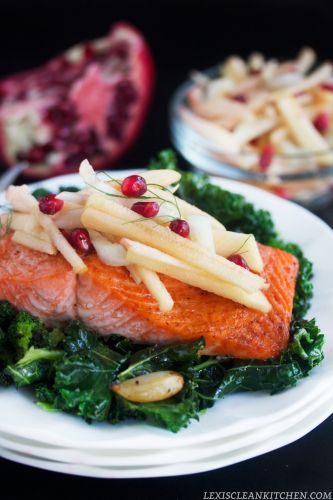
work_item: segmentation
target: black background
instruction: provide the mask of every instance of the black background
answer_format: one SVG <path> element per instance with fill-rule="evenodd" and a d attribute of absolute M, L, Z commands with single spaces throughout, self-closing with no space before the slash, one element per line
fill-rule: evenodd
<path fill-rule="evenodd" d="M 156 60 L 158 79 L 152 108 L 140 140 L 128 155 L 121 162 L 121 166 L 142 166 L 160 149 L 169 146 L 168 115 L 168 101 L 175 87 L 187 77 L 189 69 L 209 67 L 233 52 L 245 56 L 254 50 L 262 50 L 267 56 L 282 57 L 293 56 L 303 44 L 315 47 L 321 60 L 333 58 L 333 2 L 329 0 L 226 0 L 177 0 L 144 1 L 116 0 L 55 0 L 33 1 L 0 0 L 0 74 L 6 74 L 39 64 L 78 41 L 104 35 L 112 23 L 120 19 L 130 21 L 143 31 L 151 45 Z M 0 459 L 0 499 L 34 498 L 85 499 L 112 499 L 175 500 L 202 499 L 205 491 L 316 491 L 333 489 L 333 417 L 297 442 L 274 452 L 227 468 L 203 474 L 177 478 L 137 480 L 98 480 L 67 476 L 37 470 L 12 463 Z M 329 207 L 318 214 L 333 225 L 333 209 Z"/>

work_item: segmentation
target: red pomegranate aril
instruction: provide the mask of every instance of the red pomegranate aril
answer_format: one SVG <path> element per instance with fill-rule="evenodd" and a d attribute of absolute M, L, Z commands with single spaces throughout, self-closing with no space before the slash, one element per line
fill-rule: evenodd
<path fill-rule="evenodd" d="M 246 261 L 242 256 L 238 254 L 235 254 L 228 257 L 228 260 L 239 266 L 245 268 L 243 269 L 249 270 L 249 267 Z"/>
<path fill-rule="evenodd" d="M 259 161 L 259 169 L 264 172 L 268 169 L 272 162 L 274 154 L 274 149 L 272 145 L 270 144 L 266 144 L 263 148 L 260 154 Z"/>
<path fill-rule="evenodd" d="M 285 199 L 289 199 L 291 198 L 291 194 L 290 191 L 283 187 L 275 187 L 273 193 L 274 191 L 274 194 L 280 197 Z"/>
<path fill-rule="evenodd" d="M 151 218 L 157 215 L 159 211 L 159 204 L 156 202 L 137 202 L 132 205 L 131 209 L 135 212 L 146 218 Z"/>
<path fill-rule="evenodd" d="M 324 112 L 321 112 L 314 118 L 313 123 L 317 130 L 322 134 L 324 134 L 328 130 L 330 123 L 330 117 L 328 112 L 322 111 Z"/>
<path fill-rule="evenodd" d="M 45 214 L 49 215 L 53 215 L 60 211 L 63 208 L 64 202 L 63 200 L 56 198 L 56 194 L 49 194 L 47 195 L 42 197 L 38 199 L 39 207 L 40 211 Z"/>
<path fill-rule="evenodd" d="M 26 158 L 29 162 L 38 163 L 43 162 L 44 158 L 45 160 L 45 155 L 46 151 L 40 146 L 34 146 L 28 151 L 27 158 Z"/>
<path fill-rule="evenodd" d="M 94 52 L 93 48 L 90 43 L 86 43 L 84 47 L 84 56 L 85 60 L 89 60 L 93 58 L 94 54 Z"/>
<path fill-rule="evenodd" d="M 147 189 L 147 185 L 145 179 L 142 177 L 138 175 L 132 175 L 127 177 L 122 181 L 121 190 L 124 195 L 130 197 L 137 197 L 141 196 L 146 193 Z"/>
<path fill-rule="evenodd" d="M 247 103 L 248 99 L 246 95 L 242 94 L 237 94 L 239 95 L 235 95 L 231 98 L 235 101 L 242 103 Z"/>
<path fill-rule="evenodd" d="M 170 223 L 169 227 L 172 231 L 181 236 L 185 238 L 189 237 L 190 231 L 190 227 L 186 220 L 179 219 L 175 219 Z"/>
<path fill-rule="evenodd" d="M 128 57 L 130 48 L 127 42 L 125 41 L 121 41 L 114 45 L 113 45 L 109 51 L 109 55 L 116 58 L 125 60 Z"/>
<path fill-rule="evenodd" d="M 321 85 L 321 88 L 330 92 L 333 92 L 333 82 L 326 82 Z"/>
<path fill-rule="evenodd" d="M 73 247 L 76 250 L 80 253 L 86 254 L 90 252 L 92 249 L 92 245 L 88 231 L 86 229 L 78 228 L 76 229 L 75 229 L 70 233 L 68 241 Z"/>

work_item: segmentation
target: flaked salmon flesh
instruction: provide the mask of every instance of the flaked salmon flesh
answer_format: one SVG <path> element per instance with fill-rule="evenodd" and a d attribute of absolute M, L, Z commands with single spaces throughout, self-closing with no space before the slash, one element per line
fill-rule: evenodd
<path fill-rule="evenodd" d="M 241 358 L 265 359 L 277 356 L 287 345 L 299 262 L 293 255 L 278 249 L 259 245 L 264 264 L 263 276 L 269 285 L 265 293 L 272 306 L 271 312 L 265 314 L 248 308 L 230 300 L 188 285 L 164 275 L 160 276 L 174 300 L 174 308 L 169 312 L 160 312 L 157 304 L 143 284 L 137 285 L 130 276 L 126 268 L 105 266 L 94 253 L 84 258 L 89 271 L 77 277 L 60 254 L 51 256 L 32 250 L 13 242 L 8 235 L 0 241 L 0 299 L 10 300 L 18 309 L 24 309 L 39 317 L 51 325 L 59 324 L 71 318 L 79 318 L 91 329 L 103 335 L 117 333 L 128 337 L 134 341 L 144 343 L 167 343 L 192 341 L 203 336 L 206 342 L 205 353 L 225 355 Z"/>

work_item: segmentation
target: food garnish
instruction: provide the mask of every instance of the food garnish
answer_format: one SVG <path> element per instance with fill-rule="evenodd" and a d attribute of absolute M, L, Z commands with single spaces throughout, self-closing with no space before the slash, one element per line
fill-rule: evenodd
<path fill-rule="evenodd" d="M 228 260 L 235 263 L 235 264 L 240 266 L 246 269 L 249 269 L 249 267 L 246 261 L 241 255 L 236 254 L 228 257 Z"/>
<path fill-rule="evenodd" d="M 221 223 L 210 215 L 179 198 L 169 189 L 168 182 L 179 182 L 181 178 L 178 172 L 156 170 L 140 175 L 132 175 L 118 181 L 106 174 L 104 180 L 97 176 L 90 163 L 86 160 L 80 165 L 80 173 L 87 187 L 79 192 L 63 192 L 57 195 L 49 193 L 36 200 L 26 186 L 10 187 L 6 195 L 14 210 L 14 240 L 33 249 L 54 255 L 58 250 L 72 266 L 76 273 L 84 273 L 87 269 L 83 257 L 94 249 L 104 264 L 114 266 L 119 265 L 128 267 L 131 275 L 135 275 L 135 281 L 142 281 L 159 305 L 161 312 L 171 311 L 174 301 L 156 273 L 168 274 L 179 280 L 212 292 L 263 312 L 269 311 L 270 306 L 261 291 L 267 286 L 264 279 L 252 271 L 263 272 L 263 263 L 253 235 L 241 235 L 227 231 Z M 248 256 L 248 265 L 241 265 L 229 257 L 242 251 Z M 134 257 L 134 250 L 131 246 L 131 258 L 127 256 L 129 241 L 144 244 L 136 247 L 141 255 Z M 174 257 L 171 266 L 168 257 Z M 119 249 L 121 245 L 125 245 L 124 250 Z"/>
<path fill-rule="evenodd" d="M 147 218 L 152 218 L 156 216 L 159 212 L 160 207 L 159 206 L 157 202 L 150 201 L 152 202 L 138 202 L 134 203 L 131 207 L 131 210 L 141 215 L 142 217 Z"/>
<path fill-rule="evenodd" d="M 146 181 L 142 176 L 136 175 L 132 175 L 127 177 L 122 181 L 121 185 L 121 189 L 122 193 L 126 196 L 133 197 L 137 197 L 141 196 L 146 193 L 147 189 L 147 186 Z"/>
<path fill-rule="evenodd" d="M 81 228 L 77 228 L 73 230 L 72 230 L 69 236 L 68 240 L 75 250 L 76 249 L 79 253 L 83 254 L 86 254 L 90 252 L 93 248 L 89 233 L 86 229 Z"/>
<path fill-rule="evenodd" d="M 185 238 L 189 237 L 190 231 L 190 227 L 187 221 L 185 220 L 180 219 L 176 219 L 171 222 L 169 226 L 171 230 L 172 231 L 181 236 Z"/>
<path fill-rule="evenodd" d="M 62 209 L 64 205 L 64 201 L 62 199 L 58 199 L 55 194 L 46 194 L 48 195 L 38 198 L 38 200 L 39 208 L 42 213 L 49 215 L 54 215 Z"/>
<path fill-rule="evenodd" d="M 155 259 L 153 269 L 151 263 L 146 267 L 144 260 L 133 262 L 119 248 L 124 238 L 142 243 L 152 250 L 159 250 L 162 255 L 176 257 L 178 269 L 187 268 L 187 273 L 194 272 L 196 286 L 207 288 L 247 306 L 263 311 L 270 309 L 260 290 L 266 287 L 264 279 L 252 272 L 250 266 L 241 268 L 227 258 L 239 247 L 249 254 L 249 261 L 255 271 L 262 271 L 262 261 L 254 238 L 245 234 L 240 245 L 239 235 L 228 232 L 216 219 L 178 198 L 167 187 L 162 171 L 148 172 L 148 182 L 142 175 L 132 175 L 120 181 L 99 179 L 86 159 L 79 169 L 87 188 L 78 192 L 64 192 L 58 195 L 48 194 L 36 200 L 29 192 L 26 186 L 17 187 L 11 186 L 7 192 L 7 198 L 14 208 L 14 240 L 33 249 L 53 255 L 58 250 L 79 274 L 85 272 L 86 266 L 81 256 L 90 252 L 95 242 L 97 254 L 106 265 L 135 265 L 135 275 L 145 284 L 160 306 L 161 312 L 170 310 L 174 302 L 155 272 L 169 273 L 170 268 L 165 265 L 164 258 Z M 166 175 L 168 180 L 176 182 L 180 180 L 179 174 Z M 177 278 L 188 283 L 188 278 L 177 272 Z M 179 214 L 187 216 L 188 220 L 179 218 Z M 206 278 L 208 286 L 202 285 Z M 140 200 L 133 203 L 133 198 Z M 247 245 L 247 238 L 252 244 Z M 208 285 L 211 280 L 215 285 Z"/>

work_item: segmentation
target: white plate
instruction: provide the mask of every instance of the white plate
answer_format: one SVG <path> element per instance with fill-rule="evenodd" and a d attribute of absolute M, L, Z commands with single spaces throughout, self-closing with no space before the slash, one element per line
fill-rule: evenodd
<path fill-rule="evenodd" d="M 127 442 L 125 446 L 116 447 L 111 445 L 109 441 L 103 446 L 95 447 L 82 445 L 72 448 L 67 444 L 58 441 L 56 446 L 53 438 L 51 443 L 43 439 L 44 435 L 36 433 L 35 438 L 32 433 L 20 432 L 13 427 L 12 432 L 4 431 L 0 432 L 0 447 L 2 438 L 8 442 L 22 446 L 22 448 L 14 448 L 18 451 L 23 451 L 28 452 L 35 447 L 50 449 L 54 451 L 72 450 L 80 450 L 83 454 L 86 452 L 91 454 L 106 455 L 110 457 L 114 456 L 119 457 L 123 456 L 127 458 L 131 452 L 131 458 L 142 457 L 146 455 L 157 457 L 158 452 L 162 452 L 170 450 L 168 448 L 146 447 L 132 449 Z M 232 446 L 237 446 L 239 440 L 244 438 L 244 436 L 253 436 L 255 432 L 265 426 L 289 420 L 290 416 L 296 413 L 301 417 L 307 414 L 317 400 L 331 388 L 332 381 L 328 380 L 321 383 L 317 386 L 321 391 L 310 392 L 300 400 L 289 406 L 282 411 L 277 412 L 264 422 L 260 417 L 256 423 L 253 419 L 252 426 L 247 426 L 237 432 L 233 429 L 226 435 L 222 435 L 212 440 L 198 440 L 195 445 L 191 444 L 179 446 L 173 446 L 171 449 L 175 456 L 179 451 L 190 450 L 199 445 L 201 449 L 215 446 L 218 441 L 222 441 L 230 450 Z M 233 394 L 230 398 L 236 397 Z M 31 406 L 30 398 L 28 402 Z M 9 403 L 8 408 L 12 407 Z"/>
<path fill-rule="evenodd" d="M 297 411 L 297 406 L 302 407 L 305 399 L 309 404 L 322 394 L 324 385 L 333 380 L 333 339 L 327 335 L 325 349 L 326 356 L 323 364 L 306 379 L 300 382 L 297 387 L 272 397 L 263 393 L 238 394 L 229 396 L 207 412 L 200 422 L 193 422 L 190 427 L 176 434 L 141 423 L 126 423 L 112 427 L 106 424 L 94 424 L 89 426 L 77 418 L 67 415 L 44 412 L 31 403 L 31 399 L 25 392 L 12 390 L 0 390 L 0 431 L 55 446 L 62 446 L 73 449 L 102 450 L 121 449 L 130 456 L 136 450 L 165 450 L 197 445 L 218 439 L 235 437 L 239 434 L 258 429 L 287 417 L 290 412 Z M 333 263 L 331 257 L 333 250 L 333 233 L 329 227 L 312 214 L 300 207 L 255 188 L 232 181 L 214 179 L 214 181 L 229 190 L 243 194 L 258 207 L 270 210 L 283 238 L 299 243 L 307 255 L 315 264 L 315 296 L 310 316 L 315 316 L 324 333 L 329 333 L 331 328 L 330 311 L 333 305 Z M 79 178 L 76 174 L 56 178 L 43 182 L 44 186 L 54 190 L 61 185 L 78 184 Z M 285 443 L 284 433 L 275 438 L 275 443 Z M 114 176 L 128 175 L 133 172 L 112 172 Z M 288 433 L 290 443 L 293 439 L 292 434 Z M 331 406 L 328 411 L 333 411 Z"/>
<path fill-rule="evenodd" d="M 331 392 L 331 385 L 327 384 L 323 389 L 323 393 L 309 404 L 305 401 L 302 408 L 298 409 L 276 422 L 257 428 L 252 431 L 246 431 L 237 435 L 205 443 L 199 443 L 194 446 L 164 450 L 125 450 L 121 449 L 105 450 L 88 450 L 53 447 L 49 447 L 39 443 L 17 438 L 11 435 L 0 433 L 0 447 L 23 454 L 53 461 L 103 467 L 115 467 L 119 468 L 156 466 L 196 461 L 202 458 L 206 460 L 215 456 L 221 456 L 232 451 L 239 450 L 259 442 L 265 439 L 270 439 L 279 434 L 284 433 L 292 426 L 303 421 L 317 409 L 330 405 L 333 412 L 333 402 Z"/>
<path fill-rule="evenodd" d="M 216 469 L 243 461 L 282 447 L 302 437 L 313 429 L 327 418 L 332 413 L 333 403 L 333 399 L 329 398 L 327 402 L 314 410 L 302 423 L 296 422 L 288 431 L 280 432 L 275 436 L 266 437 L 262 440 L 258 439 L 255 444 L 207 459 L 201 459 L 197 461 L 146 467 L 101 467 L 86 465 L 81 463 L 77 464 L 73 463 L 64 463 L 51 460 L 46 460 L 0 447 L 0 454 L 3 458 L 34 467 L 38 468 L 67 474 L 99 478 L 141 478 L 175 476 L 205 472 Z"/>

